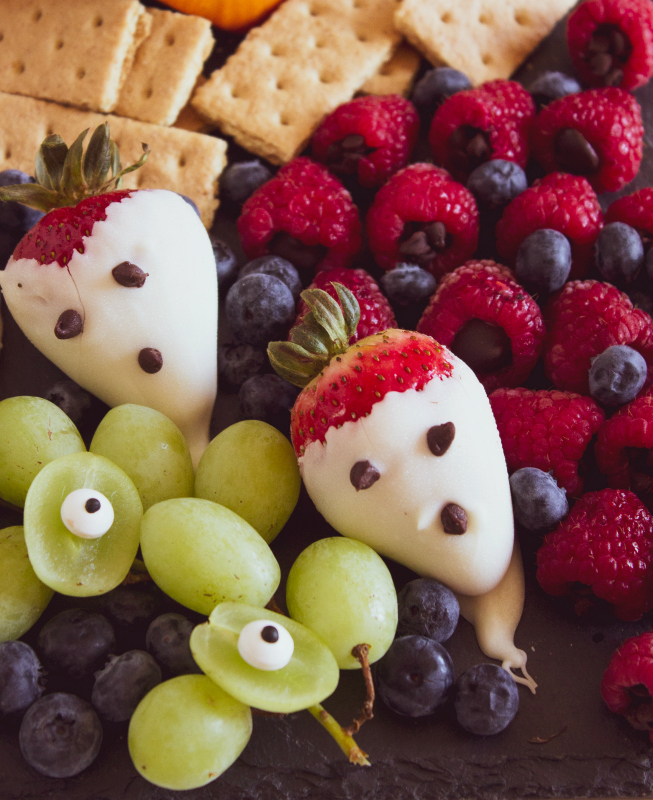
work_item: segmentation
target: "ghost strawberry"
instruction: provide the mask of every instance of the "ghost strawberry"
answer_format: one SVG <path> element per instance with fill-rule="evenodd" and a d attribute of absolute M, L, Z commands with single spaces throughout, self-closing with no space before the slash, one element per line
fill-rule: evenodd
<path fill-rule="evenodd" d="M 128 403 L 151 406 L 172 419 L 184 433 L 196 462 L 208 440 L 208 427 L 217 386 L 217 293 L 215 259 L 209 238 L 192 208 L 172 190 L 121 190 L 122 176 L 143 164 L 148 147 L 138 163 L 121 170 L 118 151 L 106 123 L 95 130 L 84 152 L 85 130 L 69 148 L 57 134 L 45 138 L 36 160 L 37 183 L 0 188 L 0 199 L 18 201 L 47 212 L 17 246 L 0 279 L 0 283 L 10 311 L 29 339 L 73 380 L 111 406 Z"/>

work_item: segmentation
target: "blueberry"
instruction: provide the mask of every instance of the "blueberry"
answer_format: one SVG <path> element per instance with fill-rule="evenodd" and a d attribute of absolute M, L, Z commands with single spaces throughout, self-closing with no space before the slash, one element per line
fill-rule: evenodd
<path fill-rule="evenodd" d="M 31 647 L 20 641 L 5 641 L 0 644 L 0 716 L 17 715 L 21 714 L 40 698 L 44 690 L 44 683 L 42 667 L 36 654 Z"/>
<path fill-rule="evenodd" d="M 621 222 L 614 222 L 606 224 L 599 233 L 595 247 L 596 265 L 603 278 L 607 281 L 620 284 L 632 282 L 637 275 L 644 261 L 644 249 L 640 235 L 633 227 Z"/>
<path fill-rule="evenodd" d="M 568 278 L 571 267 L 571 248 L 568 240 L 563 234 L 551 229 L 540 229 L 528 236 L 521 244 L 518 251 L 515 270 L 517 278 L 527 289 L 532 294 L 536 294 L 544 297 L 556 291 L 563 286 Z"/>
<path fill-rule="evenodd" d="M 261 186 L 273 177 L 273 172 L 258 159 L 230 164 L 222 174 L 220 180 L 220 192 L 222 199 L 233 207 L 239 207 Z"/>
<path fill-rule="evenodd" d="M 451 658 L 442 645 L 429 638 L 423 636 L 411 635 L 395 639 L 383 658 L 378 661 L 376 666 L 377 690 L 381 698 L 393 711 L 406 716 L 415 717 L 424 716 L 432 713 L 446 701 L 454 682 L 454 667 Z"/>
<path fill-rule="evenodd" d="M 399 618 L 397 636 L 405 636 L 411 634 L 425 636 L 440 643 L 444 642 L 451 637 L 457 625 L 460 612 L 459 604 L 453 592 L 438 581 L 430 578 L 419 578 L 407 583 L 398 595 Z"/>
<path fill-rule="evenodd" d="M 574 78 L 561 72 L 553 71 L 547 71 L 541 75 L 527 88 L 539 110 L 554 100 L 568 95 L 577 93 L 581 91 L 581 86 Z"/>
<path fill-rule="evenodd" d="M 516 684 L 510 674 L 500 666 L 484 663 L 475 666 L 463 673 L 456 682 L 454 693 L 454 705 L 458 722 L 465 730 L 478 735 L 493 735 L 505 729 L 515 716 L 519 706 L 519 696 Z"/>
<path fill-rule="evenodd" d="M 91 705 L 77 696 L 61 692 L 46 695 L 31 706 L 25 715 L 19 733 L 20 748 L 24 758 L 36 770 L 49 777 L 64 778 L 76 775 L 88 767 L 98 755 L 103 737 L 102 725 Z"/>
<path fill-rule="evenodd" d="M 291 291 L 283 281 L 273 275 L 259 274 L 250 274 L 236 281 L 227 294 L 225 309 L 227 320 L 232 332 L 240 341 L 257 346 L 263 346 L 272 340 L 284 338 L 287 331 L 295 316 L 295 304 Z"/>
<path fill-rule="evenodd" d="M 524 191 L 528 185 L 526 175 L 523 169 L 513 162 L 501 159 L 494 159 L 483 163 L 474 169 L 467 181 L 467 187 L 475 196 L 479 204 L 485 208 L 492 210 L 500 209 Z"/>
<path fill-rule="evenodd" d="M 143 650 L 130 650 L 119 656 L 111 656 L 103 669 L 96 673 L 96 678 L 91 697 L 91 702 L 101 717 L 109 721 L 118 722 L 129 720 L 139 703 L 148 692 L 162 681 L 161 669 L 152 656 Z"/>
<path fill-rule="evenodd" d="M 0 228 L 25 233 L 31 229 L 44 215 L 43 211 L 36 210 L 17 202 L 10 201 L 8 202 L 0 202 Z M 19 170 L 9 169 L 0 172 L 0 186 L 35 183 L 34 178 Z"/>
<path fill-rule="evenodd" d="M 601 404 L 608 406 L 619 406 L 627 403 L 634 399 L 643 386 L 647 376 L 648 366 L 642 355 L 631 347 L 624 345 L 613 345 L 605 350 L 599 355 L 593 358 L 589 372 L 589 388 L 591 397 Z"/>
<path fill-rule="evenodd" d="M 113 628 L 107 619 L 101 614 L 89 612 L 80 608 L 73 608 L 59 613 L 45 624 L 39 634 L 37 646 L 46 668 L 63 673 L 74 678 L 80 678 L 91 674 L 105 663 L 107 657 L 115 648 L 116 642 Z"/>
<path fill-rule="evenodd" d="M 401 306 L 405 306 L 425 300 L 431 296 L 435 291 L 437 284 L 435 277 L 429 272 L 414 264 L 401 263 L 391 270 L 383 274 L 380 280 L 382 289 L 391 302 Z"/>
<path fill-rule="evenodd" d="M 220 390 L 237 391 L 244 382 L 250 378 L 261 373 L 267 363 L 267 355 L 263 350 L 248 344 L 225 344 L 219 346 L 218 357 L 219 380 Z"/>
<path fill-rule="evenodd" d="M 76 425 L 82 420 L 84 413 L 91 405 L 91 395 L 76 383 L 70 380 L 61 380 L 51 386 L 46 393 L 45 398 L 46 399 L 59 407 Z"/>
<path fill-rule="evenodd" d="M 252 377 L 243 383 L 238 395 L 241 419 L 256 419 L 264 421 L 276 426 L 285 433 L 288 429 L 290 417 L 289 413 L 295 401 L 300 389 L 275 374 L 265 374 Z"/>
<path fill-rule="evenodd" d="M 536 468 L 528 467 L 515 471 L 510 478 L 510 485 L 515 519 L 528 530 L 537 531 L 552 528 L 558 524 L 568 512 L 569 508 L 565 490 L 559 487 L 552 475 Z"/>
<path fill-rule="evenodd" d="M 194 201 L 189 197 L 183 194 L 178 193 L 181 198 L 194 210 L 197 216 L 201 218 L 201 215 L 198 207 Z"/>
<path fill-rule="evenodd" d="M 192 655 L 189 644 L 190 636 L 194 627 L 193 623 L 183 615 L 175 613 L 166 613 L 156 618 L 150 625 L 147 631 L 146 640 L 147 650 L 168 673 L 174 676 L 184 674 L 200 673 L 200 671 Z"/>
<path fill-rule="evenodd" d="M 121 585 L 104 595 L 102 606 L 103 611 L 113 624 L 122 629 L 132 629 L 145 628 L 157 615 L 161 613 L 163 596 L 160 589 L 152 581 L 130 585 Z"/>
<path fill-rule="evenodd" d="M 277 277 L 287 285 L 291 292 L 296 303 L 302 290 L 302 284 L 297 270 L 292 263 L 281 257 L 276 255 L 266 255 L 251 261 L 242 268 L 239 274 L 239 278 L 252 274 L 268 274 Z"/>
<path fill-rule="evenodd" d="M 225 289 L 236 278 L 238 271 L 238 264 L 237 259 L 231 248 L 221 240 L 211 237 L 211 242 L 215 258 L 219 289 Z"/>
<path fill-rule="evenodd" d="M 449 97 L 461 91 L 472 88 L 471 83 L 465 74 L 450 67 L 437 67 L 426 72 L 416 84 L 411 95 L 411 99 L 423 118 L 429 120 L 441 104 Z"/>

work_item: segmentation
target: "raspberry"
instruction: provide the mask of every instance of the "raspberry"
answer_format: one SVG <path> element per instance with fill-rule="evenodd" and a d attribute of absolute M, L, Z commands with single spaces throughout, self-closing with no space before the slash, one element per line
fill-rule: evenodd
<path fill-rule="evenodd" d="M 568 282 L 551 302 L 546 311 L 548 332 L 544 355 L 545 372 L 557 388 L 589 395 L 589 372 L 592 358 L 599 355 L 613 345 L 627 345 L 640 353 L 648 363 L 649 373 L 645 386 L 653 379 L 653 321 L 643 310 L 635 309 L 627 295 L 608 283 L 587 280 Z"/>
<path fill-rule="evenodd" d="M 354 294 L 359 303 L 360 309 L 360 320 L 356 330 L 349 340 L 350 344 L 371 335 L 397 326 L 392 309 L 387 299 L 381 292 L 377 284 L 369 273 L 362 269 L 351 269 L 338 268 L 330 270 L 324 270 L 318 273 L 310 287 L 324 290 L 337 300 L 337 293 L 332 283 L 337 282 L 342 284 Z M 300 300 L 296 320 L 289 334 L 290 339 L 294 328 L 301 323 L 309 310 L 304 300 Z"/>
<path fill-rule="evenodd" d="M 258 189 L 245 203 L 237 224 L 243 248 L 249 260 L 271 253 L 285 257 L 298 268 L 328 269 L 338 266 L 347 267 L 361 246 L 361 228 L 357 210 L 347 190 L 322 166 L 305 157 L 293 160 L 280 170 L 276 176 Z"/>
<path fill-rule="evenodd" d="M 445 167 L 458 180 L 465 181 L 476 166 L 490 159 L 502 159 L 515 162 L 524 169 L 529 155 L 529 132 L 535 113 L 535 107 L 532 98 L 520 84 L 512 81 L 496 80 L 470 90 L 459 92 L 447 99 L 436 112 L 433 118 L 429 135 L 429 142 L 435 163 Z"/>
<path fill-rule="evenodd" d="M 508 205 L 496 228 L 496 245 L 499 256 L 511 266 L 515 263 L 519 247 L 526 238 L 537 230 L 552 229 L 566 236 L 570 240 L 572 255 L 571 278 L 583 277 L 588 273 L 593 259 L 593 246 L 603 225 L 603 214 L 595 193 L 586 179 L 564 173 L 551 173 L 523 192 Z"/>
<path fill-rule="evenodd" d="M 583 480 L 579 473 L 579 465 L 592 438 L 598 431 L 604 419 L 604 413 L 592 399 L 568 392 L 553 390 L 532 390 L 524 388 L 497 389 L 489 398 L 500 435 L 509 472 L 530 467 L 553 473 L 558 485 L 565 489 L 569 495 L 578 496 L 583 492 Z"/>
<path fill-rule="evenodd" d="M 567 27 L 567 40 L 570 54 L 583 82 L 590 86 L 618 86 L 625 90 L 635 89 L 646 84 L 653 74 L 653 7 L 650 0 L 585 0 L 569 16 Z"/>
<path fill-rule="evenodd" d="M 651 469 L 651 450 L 653 446 L 653 394 L 650 390 L 622 408 L 601 426 L 597 440 L 595 451 L 598 466 L 601 472 L 606 475 L 610 486 L 634 491 L 648 506 L 653 508 L 653 477 Z"/>
<path fill-rule="evenodd" d="M 563 97 L 553 102 L 540 112 L 532 129 L 531 142 L 533 154 L 546 172 L 563 171 L 585 176 L 597 193 L 619 190 L 636 176 L 642 159 L 643 129 L 640 106 L 634 97 L 622 89 L 610 87 L 590 90 Z"/>
<path fill-rule="evenodd" d="M 355 99 L 340 106 L 323 121 L 312 137 L 312 155 L 318 161 L 323 163 L 333 172 L 340 175 L 356 175 L 360 186 L 371 188 L 381 186 L 396 172 L 407 164 L 419 132 L 419 117 L 413 105 L 406 99 L 398 95 L 375 96 L 370 95 Z"/>
<path fill-rule="evenodd" d="M 653 518 L 634 493 L 610 489 L 585 494 L 575 505 L 571 512 L 555 531 L 547 535 L 537 554 L 537 579 L 544 590 L 555 597 L 572 593 L 572 584 L 578 582 L 590 587 L 593 594 L 613 605 L 614 614 L 621 620 L 635 621 L 653 607 Z"/>
<path fill-rule="evenodd" d="M 610 710 L 623 715 L 634 728 L 649 731 L 649 741 L 653 744 L 653 704 L 650 699 L 653 688 L 653 633 L 644 633 L 626 640 L 613 655 L 603 677 L 601 685 L 601 694 Z"/>
<path fill-rule="evenodd" d="M 636 229 L 639 233 L 645 248 L 653 241 L 653 187 L 645 187 L 629 195 L 624 196 L 614 201 L 608 208 L 606 214 L 606 222 L 622 222 Z"/>
<path fill-rule="evenodd" d="M 399 262 L 416 263 L 438 277 L 465 262 L 476 250 L 479 232 L 479 215 L 475 199 L 470 191 L 455 181 L 443 170 L 430 164 L 419 163 L 409 166 L 394 175 L 377 193 L 367 218 L 367 229 L 369 244 L 379 266 L 386 270 L 391 269 Z"/>
<path fill-rule="evenodd" d="M 545 332 L 540 309 L 530 296 L 516 281 L 508 268 L 489 260 L 473 260 L 444 276 L 417 326 L 417 330 L 430 336 L 449 348 L 472 368 L 488 392 L 502 386 L 517 386 L 525 380 L 532 370 L 543 347 Z"/>

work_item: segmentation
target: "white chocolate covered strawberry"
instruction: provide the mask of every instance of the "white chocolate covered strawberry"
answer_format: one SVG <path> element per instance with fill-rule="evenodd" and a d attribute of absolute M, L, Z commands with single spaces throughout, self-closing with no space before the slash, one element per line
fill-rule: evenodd
<path fill-rule="evenodd" d="M 130 402 L 155 408 L 176 422 L 186 437 L 196 464 L 208 440 L 209 424 L 217 389 L 217 281 L 214 255 L 208 235 L 194 210 L 176 192 L 161 190 L 115 190 L 121 175 L 107 124 L 94 132 L 86 152 L 82 154 L 83 133 L 69 150 L 56 135 L 46 138 L 37 159 L 37 184 L 3 188 L 2 199 L 18 199 L 48 212 L 20 242 L 0 279 L 9 310 L 30 341 L 72 379 L 111 406 Z M 110 166 L 114 177 L 106 180 Z"/>
<path fill-rule="evenodd" d="M 500 659 L 506 668 L 521 668 L 526 678 L 519 680 L 535 687 L 525 671 L 526 655 L 513 644 L 513 635 L 522 612 L 524 591 L 521 560 L 514 548 L 514 526 L 507 470 L 499 435 L 485 391 L 469 367 L 427 335 L 391 329 L 346 346 L 357 321 L 355 301 L 343 286 L 335 285 L 345 314 L 326 293 L 314 289 L 303 294 L 311 310 L 303 325 L 293 331 L 291 342 L 272 343 L 269 353 L 274 367 L 285 378 L 305 387 L 293 407 L 291 433 L 306 488 L 321 515 L 341 534 L 361 541 L 424 576 L 439 579 L 461 596 L 462 611 L 475 626 L 479 642 L 486 655 Z"/>

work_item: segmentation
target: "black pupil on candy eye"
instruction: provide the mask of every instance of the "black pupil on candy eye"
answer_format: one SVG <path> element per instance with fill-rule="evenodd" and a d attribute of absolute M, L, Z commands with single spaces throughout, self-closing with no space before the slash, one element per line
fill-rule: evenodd
<path fill-rule="evenodd" d="M 86 501 L 85 505 L 85 509 L 88 513 L 92 514 L 97 512 L 101 507 L 100 501 L 96 498 L 91 498 Z"/>
<path fill-rule="evenodd" d="M 270 643 L 274 643 L 278 641 L 279 637 L 279 633 L 276 627 L 271 625 L 267 625 L 262 629 L 261 633 L 261 637 L 265 642 Z"/>

